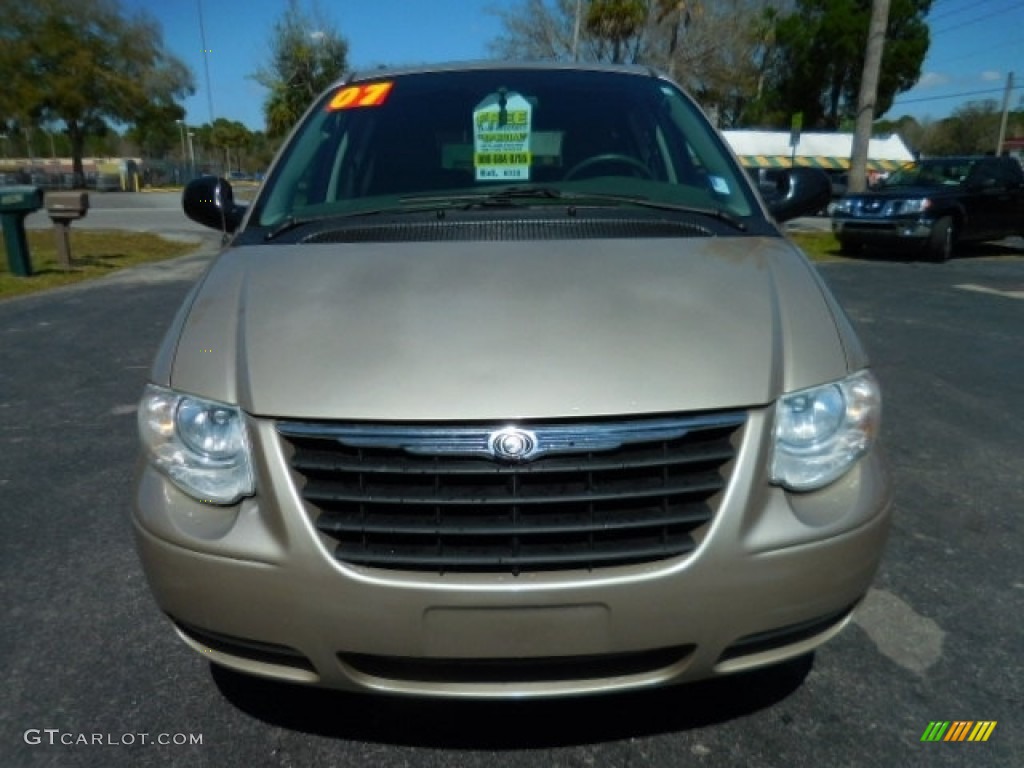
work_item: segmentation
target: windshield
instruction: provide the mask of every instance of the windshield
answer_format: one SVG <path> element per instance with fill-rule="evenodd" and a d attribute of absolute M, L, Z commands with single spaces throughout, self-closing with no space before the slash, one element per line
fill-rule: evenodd
<path fill-rule="evenodd" d="M 422 206 L 423 199 L 492 195 L 514 187 L 516 205 L 537 188 L 535 205 L 552 204 L 562 196 L 595 194 L 595 205 L 613 204 L 596 200 L 597 195 L 641 198 L 645 201 L 714 210 L 739 218 L 758 210 L 747 184 L 724 144 L 690 100 L 669 82 L 650 75 L 579 70 L 491 69 L 406 74 L 340 86 L 325 94 L 286 147 L 255 207 L 253 221 L 271 228 L 287 221 Z"/>
<path fill-rule="evenodd" d="M 888 187 L 911 186 L 917 187 L 958 185 L 964 181 L 970 173 L 973 164 L 970 160 L 947 159 L 934 159 L 905 165 L 893 173 L 882 182 L 882 186 Z"/>

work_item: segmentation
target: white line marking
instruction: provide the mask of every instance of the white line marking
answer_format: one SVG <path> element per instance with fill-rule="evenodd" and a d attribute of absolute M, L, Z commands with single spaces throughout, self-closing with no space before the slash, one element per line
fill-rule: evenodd
<path fill-rule="evenodd" d="M 991 294 L 1016 299 L 1024 299 L 1024 290 L 1001 290 L 982 285 L 972 284 L 960 284 L 953 286 L 959 289 L 981 293 Z"/>

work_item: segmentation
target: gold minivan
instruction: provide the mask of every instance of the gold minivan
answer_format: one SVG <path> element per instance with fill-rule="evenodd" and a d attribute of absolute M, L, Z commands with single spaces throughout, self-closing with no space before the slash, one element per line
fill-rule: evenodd
<path fill-rule="evenodd" d="M 874 579 L 889 528 L 890 486 L 877 444 L 881 395 L 862 346 L 819 275 L 777 223 L 825 206 L 831 189 L 823 173 L 803 168 L 785 172 L 777 195 L 765 201 L 695 102 L 659 73 L 639 68 L 486 63 L 370 72 L 338 82 L 312 106 L 289 137 L 251 204 L 240 206 L 223 178 L 198 178 L 183 193 L 185 213 L 231 238 L 186 299 L 159 350 L 138 411 L 142 445 L 133 512 L 138 551 L 157 602 L 183 641 L 217 664 L 261 676 L 346 690 L 451 697 L 536 697 L 617 691 L 709 678 L 805 655 L 843 629 Z"/>

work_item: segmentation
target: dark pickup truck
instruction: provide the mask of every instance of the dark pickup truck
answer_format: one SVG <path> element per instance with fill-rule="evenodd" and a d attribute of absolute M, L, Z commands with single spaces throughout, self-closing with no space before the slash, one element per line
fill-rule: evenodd
<path fill-rule="evenodd" d="M 865 247 L 911 250 L 935 261 L 946 261 L 960 243 L 996 240 L 1015 235 L 1024 235 L 1024 171 L 1016 158 L 985 156 L 931 158 L 908 164 L 865 193 L 844 195 L 833 211 L 832 226 L 843 254 L 855 254 Z"/>

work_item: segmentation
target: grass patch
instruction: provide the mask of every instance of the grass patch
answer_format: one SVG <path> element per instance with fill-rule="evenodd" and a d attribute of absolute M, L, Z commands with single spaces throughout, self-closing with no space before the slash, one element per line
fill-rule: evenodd
<path fill-rule="evenodd" d="M 846 260 L 840 255 L 838 242 L 831 231 L 791 231 L 787 233 L 788 237 L 800 247 L 812 261 L 819 262 L 842 261 Z"/>
<path fill-rule="evenodd" d="M 854 256 L 841 256 L 839 248 L 839 243 L 830 231 L 813 231 L 800 230 L 787 232 L 787 236 L 801 248 L 813 262 L 841 262 L 872 261 L 901 262 L 914 261 L 927 262 L 925 255 L 913 250 L 912 246 L 903 247 L 895 246 L 888 250 L 866 251 Z M 1024 257 L 1024 253 L 1017 241 L 1010 239 L 998 242 L 972 243 L 958 246 L 954 259 L 982 258 L 1015 261 Z"/>
<path fill-rule="evenodd" d="M 31 293 L 96 278 L 115 271 L 140 264 L 180 257 L 196 250 L 199 244 L 169 240 L 153 234 L 118 231 L 73 230 L 70 234 L 72 264 L 69 270 L 62 268 L 58 262 L 55 234 L 50 230 L 29 230 L 27 237 L 33 274 L 27 278 L 11 274 L 5 243 L 0 240 L 0 299 Z"/>

